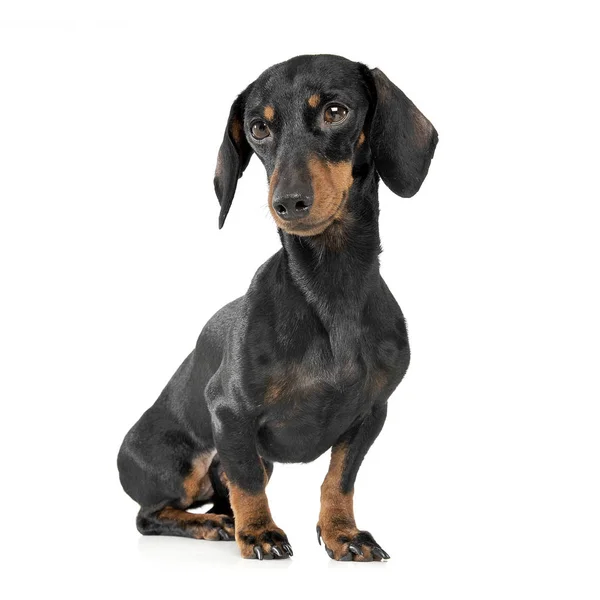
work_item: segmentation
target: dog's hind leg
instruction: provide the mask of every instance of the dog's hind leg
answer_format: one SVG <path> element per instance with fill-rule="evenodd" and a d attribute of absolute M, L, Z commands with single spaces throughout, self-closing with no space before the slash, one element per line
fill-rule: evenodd
<path fill-rule="evenodd" d="M 141 508 L 136 521 L 138 530 L 145 535 L 169 535 L 210 540 L 234 540 L 234 525 L 227 497 L 223 499 L 228 503 L 222 502 L 214 489 L 210 472 L 211 461 L 219 462 L 213 452 L 206 454 L 201 454 L 193 461 L 191 470 L 181 483 L 183 494 L 177 499 L 154 506 Z M 187 508 L 197 507 L 210 502 L 214 502 L 213 513 L 188 513 Z"/>
<path fill-rule="evenodd" d="M 139 532 L 145 535 L 167 535 L 210 540 L 234 540 L 234 526 L 233 519 L 228 515 L 205 514 L 194 514 L 168 505 L 160 509 L 141 507 L 137 517 L 136 524 Z"/>
<path fill-rule="evenodd" d="M 213 501 L 214 492 L 209 473 L 210 466 L 215 456 L 215 449 L 199 449 L 190 436 L 183 431 L 175 429 L 175 424 L 166 416 L 151 409 L 127 435 L 119 453 L 118 462 L 121 481 L 125 490 L 141 507 L 136 522 L 139 532 L 145 535 L 170 535 L 212 540 L 234 539 L 234 525 L 230 514 L 193 514 L 185 509 L 201 506 Z"/>

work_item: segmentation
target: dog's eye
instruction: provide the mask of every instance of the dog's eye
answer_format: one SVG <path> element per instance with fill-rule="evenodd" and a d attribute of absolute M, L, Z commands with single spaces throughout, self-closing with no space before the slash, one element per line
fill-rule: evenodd
<path fill-rule="evenodd" d="M 262 121 L 257 121 L 252 124 L 251 129 L 251 133 L 254 138 L 258 140 L 264 139 L 270 135 L 270 131 L 268 126 Z"/>
<path fill-rule="evenodd" d="M 347 108 L 341 105 L 331 105 L 326 108 L 324 114 L 324 118 L 327 123 L 339 123 L 345 120 L 347 116 L 348 112 Z"/>

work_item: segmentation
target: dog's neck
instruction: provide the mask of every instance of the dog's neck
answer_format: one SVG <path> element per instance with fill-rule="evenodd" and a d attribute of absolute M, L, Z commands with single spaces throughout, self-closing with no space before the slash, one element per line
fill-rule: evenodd
<path fill-rule="evenodd" d="M 328 331 L 343 344 L 348 330 L 360 319 L 370 293 L 379 281 L 379 263 L 378 256 L 381 251 L 378 224 L 378 178 L 371 164 L 362 169 L 355 169 L 355 176 L 342 213 L 332 225 L 320 235 L 309 237 L 302 237 L 288 234 L 280 230 L 280 234 L 287 271 L 293 282 L 304 296 Z"/>

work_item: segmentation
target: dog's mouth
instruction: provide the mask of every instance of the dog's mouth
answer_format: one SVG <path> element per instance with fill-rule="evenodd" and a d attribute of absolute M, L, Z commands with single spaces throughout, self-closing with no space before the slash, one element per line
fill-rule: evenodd
<path fill-rule="evenodd" d="M 339 200 L 327 203 L 325 210 L 329 209 L 330 213 L 326 215 L 324 210 L 319 210 L 319 206 L 313 208 L 313 214 L 310 214 L 303 218 L 293 221 L 287 221 L 280 218 L 275 211 L 271 211 L 278 227 L 288 234 L 306 237 L 319 235 L 325 232 L 332 224 L 343 220 L 345 210 L 348 197 L 348 191 L 345 191 L 339 195 Z"/>
<path fill-rule="evenodd" d="M 308 164 L 314 198 L 310 211 L 306 216 L 291 220 L 281 218 L 273 206 L 273 194 L 279 178 L 279 172 L 277 167 L 271 177 L 270 181 L 268 202 L 271 213 L 278 227 L 285 232 L 289 234 L 307 237 L 321 234 L 336 221 L 343 221 L 347 202 L 353 181 L 352 172 L 352 163 L 348 161 L 332 163 L 314 157 L 310 157 Z"/>
<path fill-rule="evenodd" d="M 311 236 L 323 233 L 335 220 L 336 216 L 334 213 L 330 218 L 316 222 L 311 222 L 310 218 L 302 219 L 293 223 L 287 222 L 280 219 L 276 220 L 278 226 L 284 231 L 289 234 L 301 236 Z"/>

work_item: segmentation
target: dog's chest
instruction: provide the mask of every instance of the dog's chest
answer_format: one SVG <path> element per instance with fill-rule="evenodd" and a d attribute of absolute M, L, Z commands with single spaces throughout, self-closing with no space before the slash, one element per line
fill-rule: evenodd
<path fill-rule="evenodd" d="M 384 322 L 356 323 L 353 328 L 346 327 L 342 332 L 330 331 L 327 336 L 322 332 L 307 329 L 304 335 L 296 335 L 287 352 L 279 352 L 276 359 L 262 370 L 256 370 L 255 386 L 265 391 L 260 399 L 261 414 L 258 425 L 258 443 L 263 457 L 279 462 L 310 462 L 329 448 L 357 421 L 369 414 L 374 403 L 386 401 L 406 370 L 408 346 L 404 327 L 396 327 L 396 322 L 403 326 L 403 321 L 388 313 Z"/>
<path fill-rule="evenodd" d="M 266 389 L 263 412 L 258 435 L 263 457 L 282 462 L 304 462 L 313 460 L 331 446 L 342 433 L 360 416 L 367 413 L 380 383 L 374 369 L 364 360 L 358 359 L 344 362 L 306 361 L 283 365 L 271 374 Z"/>

